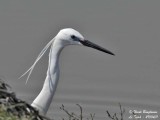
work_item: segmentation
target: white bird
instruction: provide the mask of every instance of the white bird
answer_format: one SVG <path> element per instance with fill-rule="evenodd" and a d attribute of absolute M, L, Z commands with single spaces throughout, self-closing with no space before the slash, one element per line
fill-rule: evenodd
<path fill-rule="evenodd" d="M 59 56 L 63 48 L 68 45 L 82 45 L 86 46 L 91 47 L 93 48 L 109 54 L 114 55 L 113 53 L 108 50 L 97 45 L 87 40 L 85 40 L 83 36 L 77 31 L 71 28 L 67 28 L 60 30 L 60 32 L 46 45 L 40 53 L 39 55 L 32 66 L 23 74 L 20 78 L 22 77 L 29 72 L 26 82 L 26 84 L 36 64 L 44 54 L 49 47 L 51 46 L 49 56 L 49 60 L 47 73 L 45 81 L 42 89 L 38 96 L 37 96 L 31 105 L 37 109 L 38 109 L 40 113 L 45 115 L 46 114 L 51 103 L 53 97 L 56 90 L 57 85 L 59 78 Z"/>

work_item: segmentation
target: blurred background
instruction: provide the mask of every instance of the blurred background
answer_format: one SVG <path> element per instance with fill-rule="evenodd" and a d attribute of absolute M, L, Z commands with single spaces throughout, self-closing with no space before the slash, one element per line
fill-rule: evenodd
<path fill-rule="evenodd" d="M 112 1 L 114 0 L 102 0 L 98 1 L 94 0 L 61 0 L 57 1 L 49 0 L 29 0 L 25 1 L 17 0 L 4 0 L 0 2 L 0 77 L 6 80 L 11 85 L 17 96 L 26 101 L 31 103 L 41 90 L 46 74 L 48 62 L 48 51 L 43 58 L 36 66 L 27 85 L 25 85 L 26 77 L 19 80 L 18 79 L 33 63 L 39 53 L 48 42 L 58 33 L 60 29 L 71 27 L 79 31 L 85 38 L 106 48 L 116 54 L 116 56 L 111 56 L 87 47 L 75 46 L 69 46 L 64 49 L 61 55 L 60 62 L 60 67 L 61 75 L 55 96 L 47 115 L 51 118 L 60 119 L 66 115 L 58 108 L 63 104 L 71 111 L 79 111 L 75 104 L 78 103 L 84 108 L 84 115 L 91 113 L 96 113 L 96 119 L 100 120 L 104 119 L 106 115 L 105 110 L 108 109 L 112 112 L 119 112 L 118 102 L 120 102 L 125 109 L 126 107 L 126 119 L 129 115 L 129 110 L 141 110 L 146 109 L 159 111 L 160 92 L 160 58 L 159 54 L 160 48 L 160 23 L 159 25 L 160 17 L 160 1 L 142 0 L 141 1 L 137 0 L 132 1 L 124 0 Z"/>

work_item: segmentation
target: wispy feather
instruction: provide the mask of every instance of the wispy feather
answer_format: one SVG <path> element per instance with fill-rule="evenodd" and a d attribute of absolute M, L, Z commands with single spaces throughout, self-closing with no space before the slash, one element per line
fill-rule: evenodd
<path fill-rule="evenodd" d="M 34 68 L 37 63 L 42 57 L 47 50 L 52 44 L 54 40 L 54 37 L 43 49 L 39 54 L 32 66 L 24 73 L 17 79 L 19 79 L 26 75 L 28 72 L 27 80 L 26 81 L 26 85 L 27 83 Z"/>

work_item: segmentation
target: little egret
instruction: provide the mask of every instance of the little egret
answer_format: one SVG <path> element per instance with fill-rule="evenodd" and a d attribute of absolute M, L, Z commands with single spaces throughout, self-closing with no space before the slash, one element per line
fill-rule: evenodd
<path fill-rule="evenodd" d="M 28 73 L 28 76 L 26 82 L 26 84 L 36 64 L 44 54 L 49 47 L 51 46 L 49 56 L 49 60 L 47 73 L 45 81 L 42 89 L 38 96 L 37 96 L 31 105 L 37 109 L 43 114 L 45 115 L 47 112 L 50 105 L 56 89 L 59 78 L 59 56 L 63 48 L 68 45 L 83 45 L 89 47 L 91 47 L 100 51 L 107 53 L 111 55 L 115 55 L 113 53 L 108 50 L 85 39 L 84 38 L 79 32 L 71 28 L 67 28 L 60 30 L 60 32 L 45 46 L 38 56 L 34 63 L 20 78 L 26 74 Z"/>

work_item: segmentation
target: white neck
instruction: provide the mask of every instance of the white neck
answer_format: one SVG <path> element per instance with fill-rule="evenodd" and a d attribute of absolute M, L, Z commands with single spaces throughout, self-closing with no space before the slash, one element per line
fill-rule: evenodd
<path fill-rule="evenodd" d="M 48 110 L 49 107 L 51 103 L 53 97 L 56 90 L 57 85 L 59 78 L 59 67 L 58 63 L 59 59 L 59 56 L 63 48 L 64 47 L 60 44 L 57 44 L 54 40 L 54 42 L 51 47 L 49 55 L 49 61 L 47 75 L 42 89 L 40 93 L 36 98 L 31 105 L 36 108 L 43 114 L 45 115 Z"/>

